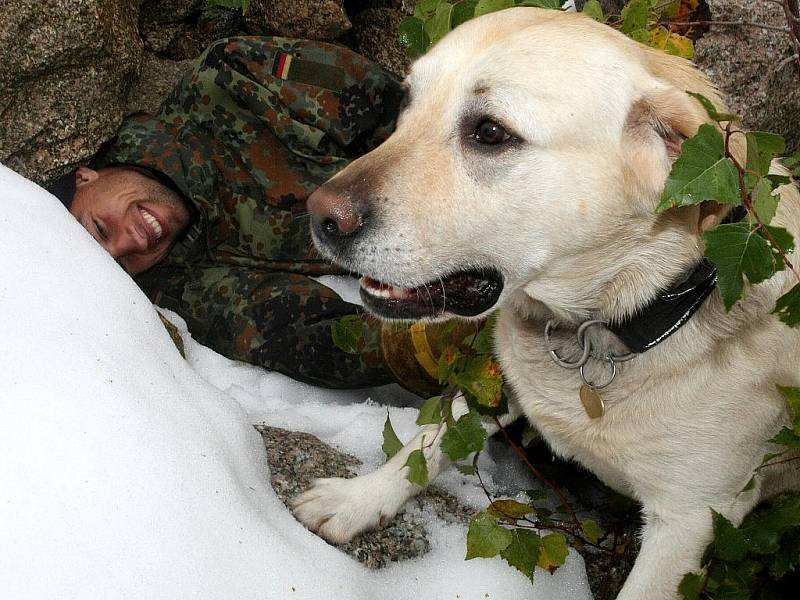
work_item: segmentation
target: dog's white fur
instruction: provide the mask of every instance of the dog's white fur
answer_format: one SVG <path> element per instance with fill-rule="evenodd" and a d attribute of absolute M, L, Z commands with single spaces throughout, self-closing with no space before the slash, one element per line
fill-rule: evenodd
<path fill-rule="evenodd" d="M 769 314 L 777 298 L 795 282 L 788 270 L 746 290 L 746 298 L 726 314 L 716 290 L 693 318 L 666 341 L 621 366 L 613 384 L 603 391 L 606 415 L 590 420 L 579 401 L 580 378 L 550 361 L 542 334 L 546 319 L 559 320 L 556 341 L 564 354 L 575 353 L 574 328 L 588 318 L 608 319 L 633 314 L 703 255 L 702 231 L 719 222 L 725 209 L 714 204 L 654 213 L 678 145 L 709 118 L 685 90 L 699 92 L 724 106 L 714 88 L 686 61 L 647 48 L 585 17 L 524 7 L 483 16 L 458 28 L 415 64 L 408 79 L 411 103 L 401 116 L 396 133 L 381 147 L 352 164 L 332 182 L 347 201 L 370 202 L 373 219 L 338 261 L 373 278 L 412 288 L 460 268 L 495 266 L 505 280 L 495 342 L 506 380 L 516 394 L 513 410 L 521 410 L 559 455 L 579 461 L 612 487 L 641 501 L 645 510 L 641 552 L 619 598 L 627 600 L 673 599 L 682 574 L 695 569 L 712 534 L 710 506 L 738 523 L 760 498 L 798 486 L 798 473 L 789 466 L 761 470 L 751 491 L 740 493 L 765 454 L 776 449 L 765 441 L 790 422 L 788 410 L 775 385 L 799 385 L 800 335 Z M 437 444 L 444 430 L 428 425 L 404 450 L 376 472 L 353 480 L 322 480 L 297 500 L 294 511 L 303 522 L 328 540 L 340 542 L 393 516 L 418 487 L 406 482 L 404 464 L 409 452 L 424 445 L 432 479 L 445 462 Z M 476 119 L 489 115 L 521 140 L 496 153 L 469 141 Z M 800 198 L 793 186 L 784 186 L 776 223 L 800 236 Z M 613 335 L 592 330 L 592 347 L 621 353 L 625 349 Z M 606 378 L 603 364 L 594 364 L 587 377 Z M 741 134 L 735 151 L 742 157 Z"/>

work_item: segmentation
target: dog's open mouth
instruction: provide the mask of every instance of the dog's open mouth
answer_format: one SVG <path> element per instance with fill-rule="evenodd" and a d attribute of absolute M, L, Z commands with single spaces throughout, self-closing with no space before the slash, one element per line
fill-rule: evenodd
<path fill-rule="evenodd" d="M 401 319 L 439 318 L 447 313 L 465 317 L 476 316 L 492 308 L 499 298 L 503 288 L 503 277 L 494 269 L 476 269 L 457 272 L 414 288 L 405 288 L 397 287 L 366 277 L 361 278 L 361 296 L 366 307 L 372 312 L 384 318 Z"/>

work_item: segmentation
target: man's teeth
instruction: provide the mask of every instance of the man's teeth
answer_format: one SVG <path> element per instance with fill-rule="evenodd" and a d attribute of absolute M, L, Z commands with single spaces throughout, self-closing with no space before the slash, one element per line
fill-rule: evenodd
<path fill-rule="evenodd" d="M 163 234 L 163 230 L 161 225 L 157 219 L 150 213 L 145 209 L 140 207 L 140 211 L 142 214 L 145 221 L 149 226 L 153 232 L 157 242 L 161 238 Z"/>

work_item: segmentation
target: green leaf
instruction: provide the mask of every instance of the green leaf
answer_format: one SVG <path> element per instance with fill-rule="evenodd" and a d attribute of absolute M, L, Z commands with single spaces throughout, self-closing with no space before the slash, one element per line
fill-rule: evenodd
<path fill-rule="evenodd" d="M 544 500 L 548 498 L 548 489 L 529 489 L 524 492 L 532 502 Z"/>
<path fill-rule="evenodd" d="M 471 19 L 475 16 L 475 10 L 478 0 L 465 0 L 454 5 L 451 21 L 451 28 L 454 29 L 461 24 Z"/>
<path fill-rule="evenodd" d="M 792 413 L 794 420 L 794 426 L 795 432 L 800 433 L 800 387 L 787 387 L 778 385 L 777 388 L 788 404 Z"/>
<path fill-rule="evenodd" d="M 780 199 L 778 195 L 773 195 L 773 184 L 768 178 L 759 178 L 756 183 L 753 189 L 752 196 L 753 208 L 760 222 L 764 224 L 769 224 L 774 217 Z"/>
<path fill-rule="evenodd" d="M 426 23 L 425 29 L 430 39 L 432 45 L 444 37 L 451 29 L 451 18 L 453 10 L 453 5 L 448 2 L 441 2 L 437 7 L 434 17 Z M 429 23 L 431 27 L 426 27 Z"/>
<path fill-rule="evenodd" d="M 772 443 L 784 446 L 793 449 L 800 449 L 800 435 L 787 427 L 783 427 L 779 433 L 772 437 L 769 441 Z"/>
<path fill-rule="evenodd" d="M 548 570 L 552 573 L 559 567 L 563 565 L 568 555 L 568 548 L 566 540 L 563 534 L 559 533 L 551 533 L 541 539 L 541 547 L 537 562 L 538 566 Z"/>
<path fill-rule="evenodd" d="M 462 345 L 469 347 L 478 354 L 492 355 L 494 351 L 494 333 L 496 325 L 496 312 L 487 318 L 483 323 L 480 329 L 474 334 L 464 337 Z"/>
<path fill-rule="evenodd" d="M 429 480 L 427 462 L 421 449 L 417 449 L 410 453 L 405 464 L 409 469 L 406 477 L 408 481 L 421 487 L 427 487 Z"/>
<path fill-rule="evenodd" d="M 416 58 L 424 54 L 430 44 L 430 42 L 424 31 L 424 22 L 419 18 L 413 16 L 404 18 L 401 22 L 399 30 L 399 38 L 400 44 L 411 58 Z"/>
<path fill-rule="evenodd" d="M 646 45 L 650 45 L 652 38 L 651 32 L 645 28 L 640 28 L 642 29 L 637 29 L 627 34 L 629 38 L 633 39 L 633 40 Z"/>
<path fill-rule="evenodd" d="M 771 247 L 775 260 L 783 264 L 780 251 L 787 252 L 791 252 L 794 248 L 794 238 L 785 228 L 774 226 L 765 226 L 759 230 L 759 234 L 766 239 L 770 240 Z M 780 250 L 774 246 L 772 240 L 780 247 Z M 776 270 L 780 270 L 784 267 L 776 267 Z M 769 235 L 766 234 L 768 230 Z"/>
<path fill-rule="evenodd" d="M 778 187 L 787 184 L 791 182 L 791 177 L 784 175 L 782 175 L 771 173 L 765 177 L 771 181 L 774 187 Z"/>
<path fill-rule="evenodd" d="M 713 515 L 714 535 L 713 549 L 714 555 L 718 559 L 730 562 L 737 562 L 744 559 L 748 550 L 748 545 L 744 535 L 731 522 L 718 512 L 712 510 Z"/>
<path fill-rule="evenodd" d="M 781 269 L 784 265 L 777 265 L 772 249 L 765 239 L 755 233 L 755 229 L 745 223 L 734 223 L 721 225 L 705 233 L 704 238 L 706 244 L 705 255 L 716 265 L 719 279 L 718 284 L 726 309 L 730 310 L 734 303 L 742 297 L 743 289 L 743 274 L 752 283 L 757 283 L 771 277 L 774 272 Z"/>
<path fill-rule="evenodd" d="M 596 544 L 605 532 L 596 521 L 592 520 L 588 520 L 581 522 L 581 528 L 589 541 Z"/>
<path fill-rule="evenodd" d="M 337 347 L 347 353 L 351 354 L 355 354 L 359 353 L 359 343 L 362 338 L 364 324 L 360 317 L 353 315 L 348 315 L 332 322 L 331 327 L 332 340 Z"/>
<path fill-rule="evenodd" d="M 776 579 L 782 577 L 787 573 L 800 567 L 800 528 L 796 528 L 782 536 L 779 550 L 772 558 L 769 563 L 769 571 L 771 576 Z"/>
<path fill-rule="evenodd" d="M 755 475 L 748 480 L 748 481 L 744 487 L 740 490 L 739 494 L 749 491 L 753 489 L 754 489 L 756 481 Z"/>
<path fill-rule="evenodd" d="M 425 401 L 421 407 L 420 407 L 418 416 L 416 420 L 416 425 L 439 424 L 442 420 L 442 396 L 434 396 Z"/>
<path fill-rule="evenodd" d="M 622 23 L 620 30 L 627 35 L 637 30 L 647 29 L 650 14 L 653 4 L 653 0 L 630 0 L 621 11 Z"/>
<path fill-rule="evenodd" d="M 457 470 L 461 473 L 465 475 L 475 475 L 476 471 L 475 467 L 471 465 L 466 465 L 460 464 L 462 465 L 456 465 Z"/>
<path fill-rule="evenodd" d="M 383 434 L 383 442 L 382 449 L 389 460 L 402 449 L 403 443 L 400 441 L 392 427 L 389 416 L 387 411 L 387 417 L 384 425 Z"/>
<path fill-rule="evenodd" d="M 537 7 L 551 9 L 560 9 L 564 2 L 563 0 L 517 0 L 513 3 L 517 6 Z"/>
<path fill-rule="evenodd" d="M 788 157 L 783 159 L 782 162 L 787 169 L 789 169 L 793 177 L 797 179 L 800 178 L 800 148 L 794 154 Z"/>
<path fill-rule="evenodd" d="M 455 382 L 458 387 L 472 396 L 480 405 L 495 408 L 500 405 L 502 397 L 503 381 L 502 372 L 498 364 L 488 355 L 480 355 L 467 359 L 461 371 L 456 374 Z"/>
<path fill-rule="evenodd" d="M 689 60 L 693 59 L 695 54 L 694 41 L 689 37 L 681 35 L 671 31 L 663 49 L 669 54 L 685 58 Z"/>
<path fill-rule="evenodd" d="M 702 124 L 696 135 L 683 143 L 681 154 L 673 164 L 671 171 L 666 181 L 657 213 L 673 207 L 698 204 L 708 200 L 740 206 L 742 200 L 739 186 L 738 171 L 732 161 L 725 156 L 725 144 L 722 135 L 712 124 Z"/>
<path fill-rule="evenodd" d="M 485 512 L 480 512 L 470 523 L 467 538 L 467 549 L 466 560 L 478 557 L 490 558 L 498 555 L 502 552 L 511 544 L 513 537 L 511 531 L 497 524 L 495 520 Z"/>
<path fill-rule="evenodd" d="M 498 520 L 515 521 L 522 518 L 531 513 L 536 512 L 533 506 L 516 501 L 512 499 L 494 500 L 486 511 Z"/>
<path fill-rule="evenodd" d="M 725 121 L 729 122 L 732 121 L 734 122 L 742 120 L 739 116 L 731 113 L 723 113 L 719 112 L 713 102 L 705 96 L 699 93 L 688 91 L 686 93 L 700 102 L 706 111 L 710 118 L 718 122 Z"/>
<path fill-rule="evenodd" d="M 800 526 L 800 494 L 784 494 L 779 496 L 766 508 L 755 511 L 746 517 L 740 529 L 748 541 L 751 551 L 756 554 L 763 555 L 775 553 L 780 549 L 781 538 L 784 533 Z"/>
<path fill-rule="evenodd" d="M 445 348 L 441 353 L 438 360 L 439 380 L 440 383 L 451 383 L 455 385 L 455 381 L 453 378 L 455 372 L 462 361 L 462 354 L 456 346 L 450 345 Z"/>
<path fill-rule="evenodd" d="M 586 15 L 599 22 L 604 23 L 606 19 L 601 6 L 599 0 L 588 0 L 584 6 L 582 12 Z"/>
<path fill-rule="evenodd" d="M 501 552 L 501 556 L 508 562 L 508 564 L 522 572 L 525 576 L 532 580 L 533 579 L 535 567 L 539 558 L 539 554 L 541 546 L 541 537 L 536 533 L 530 530 L 524 529 L 513 529 L 511 543 Z"/>
<path fill-rule="evenodd" d="M 659 20 L 673 20 L 678 17 L 678 13 L 681 5 L 681 0 L 669 0 L 666 2 L 659 2 L 653 9 Z"/>
<path fill-rule="evenodd" d="M 466 458 L 470 453 L 482 450 L 487 436 L 486 432 L 480 421 L 480 417 L 477 413 L 469 412 L 463 416 L 450 427 L 442 437 L 441 449 L 451 460 L 456 461 Z"/>
<path fill-rule="evenodd" d="M 796 284 L 786 293 L 777 300 L 775 308 L 772 312 L 777 315 L 780 320 L 791 327 L 797 327 L 800 323 L 800 284 Z"/>
<path fill-rule="evenodd" d="M 780 135 L 768 132 L 754 131 L 746 133 L 747 145 L 747 158 L 746 167 L 748 171 L 752 171 L 762 176 L 767 175 L 772 159 L 779 155 L 785 151 L 785 141 Z"/>
<path fill-rule="evenodd" d="M 443 0 L 420 0 L 415 3 L 414 12 L 414 16 L 423 19 L 434 15 L 437 7 Z"/>
<path fill-rule="evenodd" d="M 493 12 L 514 6 L 514 0 L 479 0 L 476 5 L 474 12 L 474 16 L 476 17 Z"/>
<path fill-rule="evenodd" d="M 704 578 L 701 574 L 691 573 L 687 573 L 683 578 L 678 588 L 679 593 L 682 595 L 683 600 L 700 600 L 700 594 L 703 589 Z"/>

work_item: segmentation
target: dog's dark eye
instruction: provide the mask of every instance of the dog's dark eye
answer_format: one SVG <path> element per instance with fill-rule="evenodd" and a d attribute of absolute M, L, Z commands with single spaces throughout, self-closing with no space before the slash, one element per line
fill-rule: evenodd
<path fill-rule="evenodd" d="M 511 138 L 507 131 L 499 124 L 489 119 L 483 119 L 477 126 L 474 133 L 474 137 L 477 142 L 488 145 L 496 145 L 505 142 Z"/>

